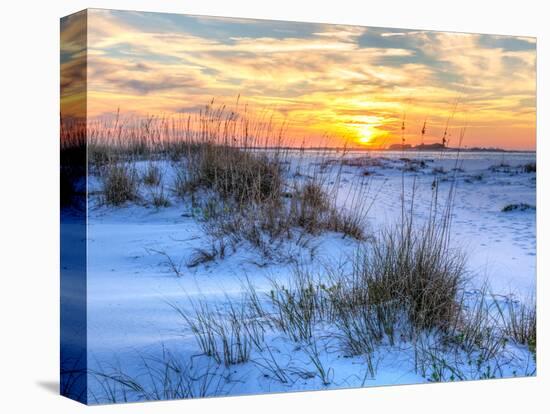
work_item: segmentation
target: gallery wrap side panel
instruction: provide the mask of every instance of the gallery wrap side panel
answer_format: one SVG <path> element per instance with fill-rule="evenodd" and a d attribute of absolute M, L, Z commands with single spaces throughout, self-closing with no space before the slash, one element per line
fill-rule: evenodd
<path fill-rule="evenodd" d="M 64 396 L 83 403 L 88 403 L 87 368 L 87 252 L 86 246 L 87 220 L 87 135 L 86 131 L 87 109 L 87 10 L 61 18 L 60 25 L 60 302 L 60 393 Z"/>

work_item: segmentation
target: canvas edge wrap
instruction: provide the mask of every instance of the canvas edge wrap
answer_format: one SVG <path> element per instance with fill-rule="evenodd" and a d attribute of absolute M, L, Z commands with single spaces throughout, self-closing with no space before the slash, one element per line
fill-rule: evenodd
<path fill-rule="evenodd" d="M 87 169 L 87 9 L 60 19 L 60 394 L 84 404 L 88 404 L 87 352 Z"/>

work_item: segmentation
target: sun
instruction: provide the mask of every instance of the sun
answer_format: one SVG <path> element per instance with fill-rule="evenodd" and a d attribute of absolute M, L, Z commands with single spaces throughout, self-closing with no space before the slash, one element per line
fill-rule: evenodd
<path fill-rule="evenodd" d="M 356 141 L 360 144 L 365 145 L 372 145 L 379 134 L 379 131 L 376 130 L 375 126 L 371 125 L 362 125 L 357 128 L 358 137 Z"/>

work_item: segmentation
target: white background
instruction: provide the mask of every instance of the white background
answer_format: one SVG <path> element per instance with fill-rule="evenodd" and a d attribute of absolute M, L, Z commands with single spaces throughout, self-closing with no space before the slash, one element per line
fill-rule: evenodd
<path fill-rule="evenodd" d="M 548 203 L 548 180 L 541 180 L 547 173 L 549 117 L 550 82 L 548 9 L 545 1 L 395 0 L 333 0 L 329 2 L 289 0 L 256 1 L 234 0 L 154 1 L 90 0 L 40 1 L 7 0 L 0 13 L 0 239 L 0 409 L 4 412 L 76 413 L 84 411 L 85 407 L 57 395 L 59 286 L 58 181 L 59 17 L 87 7 L 96 7 L 348 24 L 538 36 L 538 44 L 538 279 L 539 336 L 538 341 L 538 378 L 392 387 L 337 391 L 107 406 L 87 410 L 99 413 L 236 412 L 284 413 L 333 412 L 338 414 L 350 412 L 462 412 L 534 413 L 541 412 L 550 392 L 547 325 L 548 305 L 549 225 L 545 214 Z"/>

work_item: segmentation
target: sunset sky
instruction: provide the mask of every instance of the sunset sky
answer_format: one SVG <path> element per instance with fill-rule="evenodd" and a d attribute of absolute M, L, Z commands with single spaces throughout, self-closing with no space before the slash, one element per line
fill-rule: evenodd
<path fill-rule="evenodd" d="M 238 95 L 251 111 L 269 111 L 277 122 L 287 121 L 289 140 L 316 146 L 328 136 L 328 145 L 340 147 L 347 139 L 352 145 L 374 148 L 401 142 L 401 125 L 405 118 L 405 141 L 410 144 L 420 144 L 422 126 L 426 120 L 425 143 L 441 142 L 446 122 L 450 120 L 451 146 L 458 144 L 458 129 L 467 125 L 464 146 L 496 147 L 533 150 L 535 146 L 536 86 L 536 43 L 534 38 L 469 34 L 318 24 L 119 11 L 88 10 L 88 116 L 93 119 L 112 115 L 119 107 L 121 112 L 131 116 L 194 114 L 214 97 L 217 103 L 235 104 Z"/>

